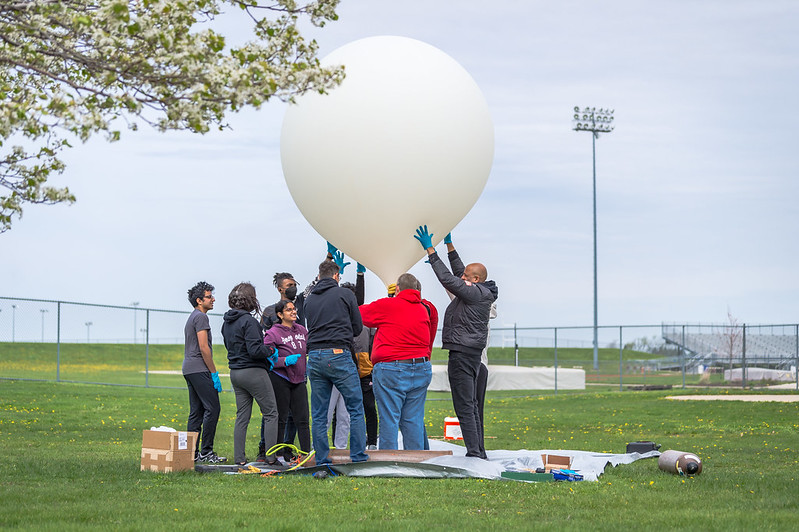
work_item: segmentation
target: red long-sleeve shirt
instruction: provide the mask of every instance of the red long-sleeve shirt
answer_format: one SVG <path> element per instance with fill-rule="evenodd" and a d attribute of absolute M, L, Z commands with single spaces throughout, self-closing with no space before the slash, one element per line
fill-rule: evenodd
<path fill-rule="evenodd" d="M 423 304 L 419 290 L 407 289 L 400 292 L 393 298 L 383 298 L 359 307 L 364 325 L 368 327 L 376 327 L 377 331 L 372 348 L 371 359 L 375 363 L 422 357 L 429 357 L 435 337 L 438 321 L 438 313 L 434 306 L 427 301 Z"/>

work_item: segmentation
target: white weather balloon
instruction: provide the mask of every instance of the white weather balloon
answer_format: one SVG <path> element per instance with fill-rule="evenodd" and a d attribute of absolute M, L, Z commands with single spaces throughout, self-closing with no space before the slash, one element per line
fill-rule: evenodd
<path fill-rule="evenodd" d="M 327 95 L 305 94 L 285 114 L 281 138 L 281 157 L 284 175 L 292 197 L 305 218 L 328 241 L 378 275 L 388 285 L 426 255 L 414 236 L 417 226 L 426 224 L 434 235 L 433 244 L 440 242 L 472 208 L 486 184 L 493 159 L 494 143 L 493 126 L 484 97 L 474 80 L 455 60 L 431 45 L 405 37 L 383 36 L 358 40 L 339 48 L 322 60 L 323 65 L 344 64 L 347 78 Z"/>

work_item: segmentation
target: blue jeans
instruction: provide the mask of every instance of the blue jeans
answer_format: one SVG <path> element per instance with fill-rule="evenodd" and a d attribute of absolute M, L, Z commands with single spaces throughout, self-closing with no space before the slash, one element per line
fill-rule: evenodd
<path fill-rule="evenodd" d="M 373 387 L 380 417 L 380 449 L 398 449 L 397 431 L 402 431 L 404 450 L 421 450 L 425 448 L 425 435 L 424 420 L 426 392 L 432 378 L 432 367 L 429 361 L 413 363 L 393 362 L 380 362 L 375 365 L 373 371 Z"/>
<path fill-rule="evenodd" d="M 368 460 L 368 456 L 365 452 L 366 434 L 361 386 L 358 372 L 349 349 L 312 349 L 308 354 L 308 376 L 311 386 L 312 435 L 316 463 L 320 465 L 330 463 L 329 454 L 329 443 L 327 429 L 327 415 L 333 385 L 342 393 L 350 419 L 350 457 L 353 462 L 360 462 Z"/>

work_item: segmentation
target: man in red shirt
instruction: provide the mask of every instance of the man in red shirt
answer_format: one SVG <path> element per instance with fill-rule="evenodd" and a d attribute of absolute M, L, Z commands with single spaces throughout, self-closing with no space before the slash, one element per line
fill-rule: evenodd
<path fill-rule="evenodd" d="M 405 450 L 424 450 L 424 410 L 427 390 L 432 378 L 430 355 L 438 322 L 438 315 L 434 306 L 422 300 L 417 279 L 413 275 L 405 273 L 397 281 L 397 292 L 395 296 L 381 299 L 359 307 L 364 326 L 378 328 L 373 344 L 371 358 L 374 365 L 373 374 L 373 387 L 380 417 L 379 449 L 398 449 L 398 431 L 402 432 Z"/>

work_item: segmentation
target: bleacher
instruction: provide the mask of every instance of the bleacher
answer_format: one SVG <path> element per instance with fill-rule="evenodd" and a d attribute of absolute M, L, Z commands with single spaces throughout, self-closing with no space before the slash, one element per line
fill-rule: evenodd
<path fill-rule="evenodd" d="M 662 337 L 668 343 L 682 348 L 686 353 L 686 368 L 693 368 L 701 365 L 705 367 L 716 366 L 741 365 L 786 369 L 797 365 L 797 337 L 794 327 L 770 326 L 746 326 L 744 351 L 744 330 L 743 326 L 717 325 L 664 325 L 662 327 Z"/>

